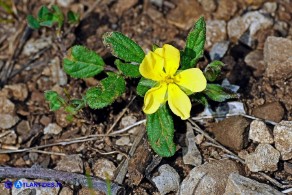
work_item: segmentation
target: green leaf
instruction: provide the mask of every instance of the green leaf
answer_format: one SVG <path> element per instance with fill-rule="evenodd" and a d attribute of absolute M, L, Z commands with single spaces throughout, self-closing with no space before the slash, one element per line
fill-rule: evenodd
<path fill-rule="evenodd" d="M 211 82 L 215 81 L 217 78 L 221 73 L 221 69 L 224 65 L 224 63 L 220 61 L 216 61 L 218 60 L 214 61 L 207 65 L 207 66 L 204 71 L 204 74 L 207 80 Z"/>
<path fill-rule="evenodd" d="M 69 51 L 68 57 L 63 60 L 64 64 L 64 69 L 66 73 L 75 78 L 85 78 L 92 77 L 103 71 L 104 64 L 105 64 L 103 60 L 99 55 L 85 47 L 76 45 L 78 46 L 73 46 Z"/>
<path fill-rule="evenodd" d="M 144 97 L 145 93 L 151 88 L 155 86 L 158 83 L 152 80 L 146 79 L 143 77 L 142 77 L 139 82 L 136 90 L 138 95 L 142 97 Z"/>
<path fill-rule="evenodd" d="M 38 12 L 38 19 L 40 22 L 45 21 L 52 20 L 52 14 L 49 9 L 45 6 L 42 6 Z"/>
<path fill-rule="evenodd" d="M 53 21 L 57 22 L 58 24 L 58 29 L 61 29 L 62 26 L 64 21 L 64 16 L 62 12 L 58 6 L 57 5 L 53 5 L 52 7 L 53 11 Z"/>
<path fill-rule="evenodd" d="M 195 94 L 191 96 L 191 100 L 197 103 L 201 104 L 205 106 L 209 105 L 208 104 L 207 98 L 205 97 L 203 93 L 195 93 Z"/>
<path fill-rule="evenodd" d="M 30 27 L 34 29 L 36 29 L 40 28 L 40 25 L 36 18 L 35 19 L 32 15 L 28 15 L 27 18 L 27 22 L 29 26 Z"/>
<path fill-rule="evenodd" d="M 228 99 L 237 98 L 239 97 L 238 94 L 235 93 L 217 84 L 207 84 L 207 88 L 202 92 L 207 95 L 211 100 L 219 102 L 222 102 Z"/>
<path fill-rule="evenodd" d="M 39 23 L 41 26 L 52 27 L 55 22 L 52 20 L 47 20 L 49 21 L 44 21 Z"/>
<path fill-rule="evenodd" d="M 90 108 L 94 109 L 98 109 L 103 108 L 113 103 L 114 100 L 125 92 L 125 80 L 120 76 L 116 74 L 112 73 L 108 73 L 109 76 L 101 81 L 101 86 L 99 87 L 95 87 L 89 88 L 86 92 L 86 101 Z"/>
<path fill-rule="evenodd" d="M 134 62 L 141 63 L 144 58 L 145 54 L 141 47 L 131 39 L 119 32 L 108 32 L 103 35 L 103 44 L 111 49 L 111 53 L 115 56 L 127 62 Z"/>
<path fill-rule="evenodd" d="M 205 17 L 200 17 L 199 19 L 189 33 L 186 41 L 186 45 L 184 51 L 181 52 L 181 59 L 182 69 L 186 69 L 194 67 L 200 58 L 203 57 L 205 40 L 206 38 L 206 24 L 204 18 Z"/>
<path fill-rule="evenodd" d="M 61 109 L 59 108 L 65 104 L 65 101 L 57 92 L 53 91 L 45 91 L 45 97 L 46 101 L 48 101 L 49 102 L 50 110 L 55 111 L 59 109 Z"/>
<path fill-rule="evenodd" d="M 139 71 L 139 66 L 137 65 L 130 64 L 121 62 L 118 58 L 117 60 L 114 61 L 116 62 L 114 62 L 118 69 L 127 77 L 136 78 L 141 77 L 141 75 Z"/>
<path fill-rule="evenodd" d="M 165 104 L 159 108 L 158 111 L 153 114 L 149 115 L 147 115 L 147 119 L 146 128 L 149 141 L 150 144 L 154 151 L 159 155 L 163 157 L 168 157 L 173 156 L 176 150 L 176 147 L 173 141 L 174 133 L 174 129 L 173 120 L 168 109 Z"/>
<path fill-rule="evenodd" d="M 79 16 L 80 18 L 79 14 L 76 13 L 70 10 L 70 11 L 67 12 L 67 17 L 68 23 L 73 24 L 80 22 L 79 21 Z"/>

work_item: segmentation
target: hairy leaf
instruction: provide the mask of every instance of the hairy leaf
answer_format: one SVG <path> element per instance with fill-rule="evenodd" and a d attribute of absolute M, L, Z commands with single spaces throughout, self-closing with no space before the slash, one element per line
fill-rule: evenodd
<path fill-rule="evenodd" d="M 200 17 L 199 19 L 189 33 L 187 38 L 186 43 L 185 49 L 181 52 L 181 60 L 182 68 L 180 69 L 186 69 L 194 67 L 199 59 L 203 57 L 205 40 L 206 38 L 206 25 L 205 21 L 203 17 Z"/>
<path fill-rule="evenodd" d="M 127 63 L 125 63 L 121 62 L 118 58 L 116 61 L 115 59 L 115 64 L 120 71 L 127 77 L 136 78 L 141 77 L 141 75 L 139 71 L 139 67 L 140 66 Z"/>
<path fill-rule="evenodd" d="M 209 105 L 208 104 L 207 98 L 205 97 L 203 93 L 195 93 L 195 94 L 191 96 L 191 100 L 197 103 L 201 104 L 205 106 Z"/>
<path fill-rule="evenodd" d="M 176 147 L 173 141 L 174 133 L 174 129 L 173 120 L 168 109 L 165 104 L 159 108 L 158 111 L 153 114 L 149 115 L 147 115 L 147 119 L 146 128 L 149 141 L 150 144 L 154 151 L 159 155 L 163 157 L 168 157 L 173 156 L 176 150 Z"/>
<path fill-rule="evenodd" d="M 207 66 L 204 71 L 204 74 L 207 80 L 211 82 L 215 81 L 217 78 L 221 73 L 221 69 L 224 65 L 224 63 L 220 61 L 214 60 L 216 61 L 214 61 L 207 65 Z"/>
<path fill-rule="evenodd" d="M 154 86 L 155 86 L 156 82 L 152 80 L 146 79 L 143 77 L 142 77 L 139 82 L 136 90 L 138 95 L 142 97 L 143 97 L 148 90 Z"/>
<path fill-rule="evenodd" d="M 66 73 L 75 78 L 85 78 L 92 77 L 103 71 L 104 64 L 105 64 L 103 60 L 99 55 L 83 46 L 80 46 L 76 45 L 78 46 L 73 46 L 69 51 L 67 58 L 64 58 L 63 63 L 64 61 L 64 69 Z"/>
<path fill-rule="evenodd" d="M 219 102 L 222 102 L 228 99 L 237 98 L 238 98 L 238 94 L 235 93 L 219 85 L 215 84 L 207 84 L 207 88 L 202 92 L 207 95 L 211 100 Z"/>
<path fill-rule="evenodd" d="M 65 104 L 65 101 L 57 92 L 53 91 L 45 91 L 45 97 L 46 101 L 48 101 L 49 102 L 50 110 L 55 111 L 59 109 L 61 109 L 59 108 Z"/>
<path fill-rule="evenodd" d="M 107 106 L 113 103 L 114 100 L 125 92 L 125 80 L 120 76 L 113 73 L 108 73 L 109 76 L 101 81 L 101 86 L 99 87 L 93 87 L 88 89 L 85 96 L 87 104 L 88 104 L 90 108 L 95 109 L 99 109 Z"/>
<path fill-rule="evenodd" d="M 119 32 L 108 32 L 103 35 L 103 42 L 105 46 L 110 48 L 113 55 L 127 62 L 134 62 L 141 63 L 144 58 L 145 54 L 141 47 L 131 39 Z"/>

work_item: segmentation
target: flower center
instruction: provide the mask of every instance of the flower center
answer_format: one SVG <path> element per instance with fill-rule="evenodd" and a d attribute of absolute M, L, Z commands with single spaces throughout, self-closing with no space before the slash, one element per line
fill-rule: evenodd
<path fill-rule="evenodd" d="M 174 77 L 170 76 L 165 77 L 165 80 L 164 81 L 168 84 L 176 82 L 173 80 L 175 80 Z"/>

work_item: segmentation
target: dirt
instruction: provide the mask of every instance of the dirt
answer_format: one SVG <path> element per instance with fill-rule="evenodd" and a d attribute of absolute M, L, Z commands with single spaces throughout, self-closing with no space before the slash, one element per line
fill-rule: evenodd
<path fill-rule="evenodd" d="M 208 37 L 204 57 L 199 63 L 199 67 L 203 67 L 210 62 L 210 53 L 214 44 L 223 41 L 230 41 L 228 49 L 222 60 L 226 65 L 220 78 L 226 77 L 232 84 L 240 86 L 239 93 L 241 97 L 237 100 L 244 103 L 248 115 L 278 123 L 282 120 L 292 120 L 292 78 L 291 71 L 281 75 L 276 71 L 271 71 L 267 74 L 267 63 L 264 59 L 264 46 L 268 36 L 273 35 L 292 40 L 292 5 L 286 1 L 270 1 L 276 4 L 268 4 L 264 1 L 244 0 L 246 1 L 210 0 L 210 4 L 200 0 L 195 1 L 187 0 L 182 1 L 174 0 L 153 1 L 149 0 L 101 1 L 93 8 L 95 1 L 91 0 L 85 1 L 58 1 L 62 11 L 74 10 L 82 15 L 92 8 L 91 12 L 74 27 L 65 26 L 66 35 L 62 40 L 58 40 L 53 30 L 48 28 L 43 28 L 39 30 L 31 30 L 26 27 L 26 15 L 31 14 L 36 15 L 41 5 L 50 5 L 51 1 L 45 0 L 40 1 L 32 0 L 12 3 L 12 13 L 8 13 L 0 7 L 0 74 L 1 78 L 0 105 L 0 150 L 14 150 L 52 144 L 60 141 L 69 142 L 81 137 L 106 133 L 114 125 L 113 132 L 124 127 L 120 122 L 120 118 L 132 116 L 138 121 L 144 119 L 145 115 L 141 110 L 143 103 L 143 98 L 137 96 L 125 111 L 124 109 L 135 95 L 135 88 L 138 80 L 128 80 L 126 93 L 109 107 L 99 110 L 83 109 L 72 122 L 67 122 L 64 110 L 51 112 L 47 103 L 44 98 L 44 91 L 53 89 L 64 95 L 69 94 L 73 97 L 80 98 L 82 93 L 89 87 L 98 84 L 99 77 L 83 80 L 74 79 L 66 76 L 62 70 L 62 57 L 70 47 L 77 44 L 84 45 L 100 54 L 108 65 L 113 66 L 114 59 L 102 43 L 102 35 L 109 31 L 119 31 L 132 38 L 147 52 L 156 44 L 161 46 L 165 43 L 169 43 L 180 49 L 184 48 L 184 41 L 195 20 L 204 15 L 210 30 L 217 31 L 219 23 L 224 25 L 226 29 L 216 33 L 207 32 Z M 145 173 L 146 169 L 154 155 L 146 143 L 141 144 L 134 155 L 127 156 L 136 138 L 138 133 L 133 130 L 126 135 L 121 134 L 114 137 L 98 137 L 94 140 L 78 143 L 50 146 L 40 149 L 36 153 L 28 152 L 20 152 L 0 154 L 0 166 L 30 167 L 36 164 L 52 170 L 63 159 L 59 156 L 77 154 L 82 156 L 82 162 L 90 169 L 90 174 L 94 173 L 94 165 L 98 158 L 104 158 L 110 161 L 117 167 L 123 162 L 126 155 L 129 159 L 129 174 L 121 185 L 125 187 L 128 194 L 151 194 L 158 193 L 157 188 Z M 223 120 L 219 125 L 223 130 L 218 129 L 218 124 L 211 120 L 208 125 L 215 128 L 213 137 L 224 145 L 237 152 L 243 149 L 249 152 L 254 151 L 257 144 L 247 140 L 247 130 L 250 120 L 239 117 Z M 228 22 L 236 17 L 240 17 L 246 13 L 260 10 L 267 10 L 268 19 L 274 22 L 265 29 L 260 29 L 252 35 L 248 31 L 258 25 L 251 25 L 239 36 L 231 40 L 228 28 Z M 182 150 L 185 130 L 185 125 L 175 117 L 176 126 L 175 143 L 180 144 L 174 157 L 163 159 L 160 164 L 169 164 L 177 170 L 182 180 L 187 177 L 193 167 L 183 164 L 182 159 Z M 206 145 L 206 137 L 198 146 L 205 163 L 224 158 L 225 151 L 213 146 Z M 267 174 L 281 182 L 291 184 L 291 159 L 278 163 L 278 170 Z M 51 124 L 55 124 L 59 127 L 55 134 L 46 134 L 43 130 Z M 131 144 L 117 145 L 116 141 L 127 135 Z M 291 58 L 278 62 L 285 62 L 284 67 L 281 71 L 291 68 Z M 6 65 L 13 69 L 10 79 L 4 79 L 9 70 Z M 157 168 L 148 174 L 157 175 Z M 203 107 L 193 107 L 195 113 Z M 254 52 L 249 58 L 245 58 L 250 52 Z M 77 193 L 81 189 L 75 188 L 73 193 Z M 275 186 L 271 184 L 275 189 L 282 190 Z M 262 182 L 261 178 L 253 178 Z M 203 130 L 208 126 L 202 126 Z M 251 175 L 249 171 L 245 175 Z"/>

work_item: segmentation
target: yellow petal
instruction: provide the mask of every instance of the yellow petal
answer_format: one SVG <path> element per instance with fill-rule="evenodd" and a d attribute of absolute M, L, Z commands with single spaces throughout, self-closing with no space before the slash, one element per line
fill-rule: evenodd
<path fill-rule="evenodd" d="M 163 71 L 164 63 L 164 59 L 160 56 L 150 51 L 145 57 L 139 67 L 139 70 L 142 76 L 148 79 L 150 79 L 155 81 L 159 81 L 164 78 L 161 76 L 165 74 Z"/>
<path fill-rule="evenodd" d="M 185 120 L 189 118 L 190 117 L 191 103 L 189 98 L 177 85 L 173 84 L 169 84 L 168 87 L 168 103 L 173 113 L 180 117 L 181 117 L 182 120 Z"/>
<path fill-rule="evenodd" d="M 162 47 L 164 48 L 159 48 L 154 51 L 154 52 L 165 59 L 164 69 L 166 73 L 166 74 L 171 76 L 174 75 L 177 70 L 179 66 L 180 58 L 180 54 L 179 50 L 172 46 L 173 45 L 166 44 Z"/>
<path fill-rule="evenodd" d="M 144 102 L 143 111 L 147 114 L 152 114 L 157 111 L 161 104 L 165 101 L 165 97 L 167 89 L 167 84 L 163 83 L 159 85 L 159 86 L 151 88 L 151 89 L 147 91 L 144 98 Z"/>
<path fill-rule="evenodd" d="M 202 91 L 206 88 L 207 82 L 205 77 L 202 71 L 198 68 L 191 68 L 178 73 L 175 77 L 175 83 L 191 91 L 192 92 L 198 92 Z"/>

